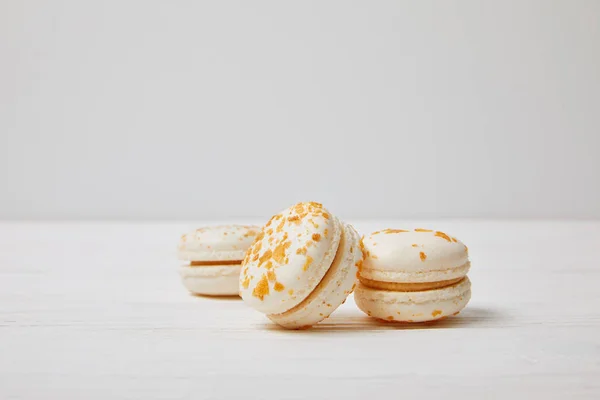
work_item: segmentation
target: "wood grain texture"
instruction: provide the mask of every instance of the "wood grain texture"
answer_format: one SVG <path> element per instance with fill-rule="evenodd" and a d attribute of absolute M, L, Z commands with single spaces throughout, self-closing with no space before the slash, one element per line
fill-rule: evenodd
<path fill-rule="evenodd" d="M 376 396 L 418 398 L 600 398 L 600 260 L 600 222 L 512 221 L 422 221 L 417 224 L 407 221 L 354 223 L 361 233 L 388 227 L 431 227 L 451 233 L 469 245 L 472 264 L 473 299 L 459 316 L 432 324 L 399 325 L 374 321 L 358 311 L 351 298 L 325 322 L 307 331 L 283 331 L 236 299 L 203 298 L 187 295 L 176 272 L 175 245 L 180 234 L 200 224 L 158 224 L 72 223 L 68 224 L 0 223 L 0 399 L 141 399 L 228 399 L 249 398 L 272 399 L 362 399 Z"/>

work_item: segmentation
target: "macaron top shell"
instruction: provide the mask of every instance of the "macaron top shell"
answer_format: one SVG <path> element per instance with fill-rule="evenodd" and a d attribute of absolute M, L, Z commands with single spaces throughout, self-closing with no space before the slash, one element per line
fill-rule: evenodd
<path fill-rule="evenodd" d="M 242 263 L 242 271 L 240 277 L 240 294 L 245 302 L 257 310 L 266 314 L 277 314 L 285 312 L 298 304 L 308 296 L 320 282 L 331 265 L 339 245 L 342 226 L 340 222 L 318 203 L 311 202 L 297 204 L 272 217 L 270 221 L 263 227 Z"/>
<path fill-rule="evenodd" d="M 369 279 L 382 280 L 394 282 L 426 282 L 449 279 L 465 275 L 469 268 L 468 249 L 461 241 L 443 232 L 426 229 L 405 230 L 399 229 L 388 229 L 379 231 L 364 237 L 362 242 L 365 258 L 361 276 Z"/>
<path fill-rule="evenodd" d="M 203 227 L 182 236 L 178 246 L 178 255 L 179 259 L 189 261 L 242 261 L 247 250 L 250 247 L 260 230 L 259 226 L 239 225 L 220 225 Z"/>

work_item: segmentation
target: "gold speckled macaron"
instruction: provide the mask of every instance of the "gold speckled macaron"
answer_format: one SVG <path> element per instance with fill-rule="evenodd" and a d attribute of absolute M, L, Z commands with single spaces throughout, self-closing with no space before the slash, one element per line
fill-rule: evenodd
<path fill-rule="evenodd" d="M 273 216 L 261 230 L 252 246 L 248 251 L 242 265 L 242 271 L 240 277 L 240 293 L 244 301 L 253 308 L 265 314 L 274 322 L 284 327 L 294 329 L 308 327 L 328 317 L 346 298 L 354 289 L 358 268 L 363 258 L 359 242 L 359 236 L 352 226 L 342 223 L 319 203 L 310 202 L 297 204 Z"/>
<path fill-rule="evenodd" d="M 390 321 L 419 322 L 434 320 L 456 314 L 465 307 L 471 296 L 471 283 L 466 275 L 470 267 L 467 247 L 457 239 L 443 232 L 426 229 L 405 230 L 399 229 L 387 229 L 370 234 L 362 239 L 365 260 L 359 276 L 360 283 L 357 288 L 354 296 L 357 306 L 370 316 Z"/>

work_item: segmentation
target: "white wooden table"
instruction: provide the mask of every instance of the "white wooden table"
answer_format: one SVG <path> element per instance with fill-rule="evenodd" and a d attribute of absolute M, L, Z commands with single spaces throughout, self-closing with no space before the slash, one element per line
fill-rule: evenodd
<path fill-rule="evenodd" d="M 169 398 L 218 399 L 256 398 L 267 399 L 314 399 L 407 398 L 511 398 L 600 399 L 600 222 L 450 221 L 411 222 L 350 221 L 362 232 L 389 227 L 431 227 L 449 232 L 469 245 L 472 263 L 473 299 L 460 316 L 430 325 L 396 325 L 377 322 L 360 313 L 350 298 L 333 316 L 310 331 L 283 331 L 239 300 L 222 300 L 189 296 L 181 285 L 176 271 L 175 246 L 180 234 L 201 224 L 52 223 L 0 223 L 0 399 L 165 399 Z"/>

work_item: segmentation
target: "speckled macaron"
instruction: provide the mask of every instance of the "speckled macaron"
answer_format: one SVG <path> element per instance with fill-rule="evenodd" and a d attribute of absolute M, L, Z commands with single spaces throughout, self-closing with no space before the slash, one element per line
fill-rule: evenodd
<path fill-rule="evenodd" d="M 411 231 L 399 229 L 387 229 L 370 234 L 362 239 L 362 243 L 365 259 L 359 275 L 359 283 L 354 296 L 357 306 L 370 316 L 389 321 L 418 322 L 429 321 L 456 314 L 465 307 L 471 296 L 471 283 L 466 275 L 470 267 L 467 247 L 457 239 L 443 232 L 426 229 L 416 229 Z"/>
<path fill-rule="evenodd" d="M 238 286 L 241 263 L 247 250 L 253 242 L 261 227 L 256 226 L 237 225 L 222 225 L 218 226 L 207 226 L 186 234 L 181 237 L 178 247 L 178 258 L 187 262 L 179 269 L 183 284 L 193 294 L 220 296 L 238 295 Z"/>
<path fill-rule="evenodd" d="M 295 329 L 310 327 L 326 318 L 345 301 L 346 297 L 354 290 L 358 268 L 363 258 L 360 246 L 359 236 L 353 227 L 340 221 L 319 203 L 310 202 L 297 204 L 272 217 L 261 230 L 252 246 L 248 251 L 242 265 L 242 271 L 240 277 L 240 295 L 248 305 L 266 315 L 274 322 L 286 328 Z"/>

